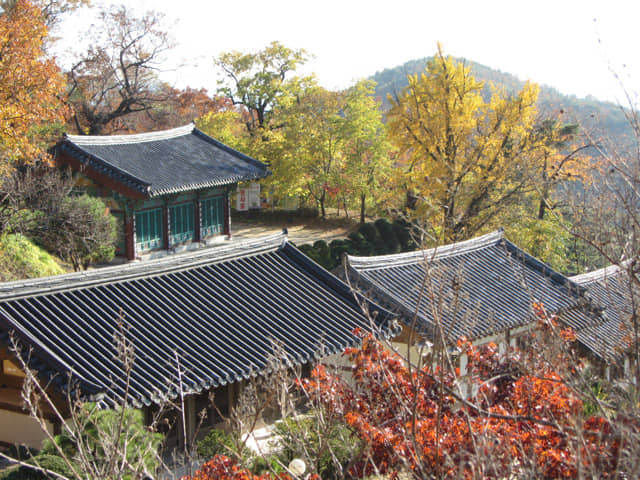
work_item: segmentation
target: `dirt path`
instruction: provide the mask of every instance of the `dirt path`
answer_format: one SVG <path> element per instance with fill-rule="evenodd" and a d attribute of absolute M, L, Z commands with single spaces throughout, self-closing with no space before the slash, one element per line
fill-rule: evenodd
<path fill-rule="evenodd" d="M 341 219 L 332 219 L 324 220 L 316 218 L 273 218 L 256 216 L 255 218 L 232 218 L 231 230 L 233 239 L 253 238 L 279 232 L 286 227 L 289 240 L 298 245 L 314 242 L 318 240 L 324 240 L 328 242 L 335 239 L 342 239 L 357 228 L 357 224 Z"/>

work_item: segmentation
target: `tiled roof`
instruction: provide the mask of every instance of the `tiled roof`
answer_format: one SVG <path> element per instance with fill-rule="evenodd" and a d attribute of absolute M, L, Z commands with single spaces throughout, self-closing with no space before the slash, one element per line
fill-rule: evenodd
<path fill-rule="evenodd" d="M 612 266 L 572 277 L 571 280 L 587 289 L 587 295 L 598 305 L 602 308 L 602 315 L 603 321 L 599 324 L 578 331 L 578 340 L 600 356 L 611 361 L 618 360 L 628 348 L 633 334 L 633 330 L 630 320 L 632 316 L 632 297 L 631 290 L 632 286 L 628 279 L 625 271 L 616 266 Z"/>
<path fill-rule="evenodd" d="M 122 365 L 115 357 L 115 339 L 118 335 L 120 317 L 135 351 L 129 400 L 135 405 L 148 404 L 164 397 L 174 398 L 178 391 L 178 368 L 182 369 L 182 387 L 188 394 L 248 378 L 266 372 L 275 344 L 282 345 L 291 364 L 303 364 L 321 355 L 336 353 L 357 342 L 352 333 L 355 327 L 371 329 L 371 322 L 349 287 L 320 267 L 287 242 L 284 234 L 134 264 L 0 285 L 0 340 L 7 345 L 10 332 L 14 332 L 21 346 L 32 348 L 32 364 L 42 376 L 64 389 L 69 373 L 87 393 L 103 392 L 107 400 L 122 398 L 125 385 Z M 379 325 L 392 319 L 388 312 L 368 303 Z"/>
<path fill-rule="evenodd" d="M 186 126 L 164 131 L 130 135 L 102 136 L 84 136 L 66 135 L 64 139 L 54 147 L 54 151 L 69 155 L 100 173 L 109 176 L 119 183 L 150 197 L 230 184 L 242 181 L 254 180 L 268 176 L 270 172 L 265 165 L 227 146 L 208 136 L 191 124 Z"/>
<path fill-rule="evenodd" d="M 433 338 L 437 321 L 441 323 L 449 341 L 456 341 L 460 336 L 476 339 L 528 324 L 534 319 L 532 307 L 533 302 L 542 303 L 549 312 L 561 313 L 560 319 L 577 330 L 593 325 L 594 317 L 581 309 L 585 302 L 580 287 L 505 239 L 501 229 L 490 234 L 467 241 L 422 251 L 375 257 L 347 257 L 351 275 L 373 299 L 401 312 L 406 322 L 416 320 L 415 326 L 426 335 Z"/>

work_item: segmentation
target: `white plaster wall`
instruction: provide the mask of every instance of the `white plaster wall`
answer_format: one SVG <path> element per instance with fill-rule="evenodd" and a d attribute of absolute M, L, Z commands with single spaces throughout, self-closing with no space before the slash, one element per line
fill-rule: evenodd
<path fill-rule="evenodd" d="M 27 415 L 15 412 L 4 410 L 0 410 L 0 441 L 20 445 L 24 445 L 35 448 L 40 448 L 42 441 L 45 437 L 45 433 L 41 429 L 37 421 Z M 53 425 L 46 421 L 48 431 L 53 434 Z"/>

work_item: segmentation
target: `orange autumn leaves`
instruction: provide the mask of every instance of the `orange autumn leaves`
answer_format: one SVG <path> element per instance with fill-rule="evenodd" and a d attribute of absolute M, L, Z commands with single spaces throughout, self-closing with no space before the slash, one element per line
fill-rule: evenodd
<path fill-rule="evenodd" d="M 463 339 L 458 346 L 468 357 L 467 375 L 459 378 L 444 369 L 427 366 L 418 370 L 408 368 L 399 357 L 385 348 L 370 335 L 362 335 L 363 346 L 347 351 L 353 363 L 352 382 L 330 374 L 322 365 L 313 370 L 312 379 L 300 383 L 312 400 L 318 402 L 339 421 L 347 422 L 366 446 L 350 471 L 354 477 L 362 477 L 377 472 L 394 475 L 399 472 L 411 472 L 417 478 L 509 478 L 509 473 L 531 475 L 541 478 L 574 478 L 579 472 L 596 472 L 601 477 L 613 475 L 621 446 L 609 422 L 601 417 L 582 418 L 583 404 L 579 394 L 569 386 L 549 362 L 537 353 L 512 351 L 501 355 L 494 344 L 479 349 Z M 566 368 L 573 357 L 565 353 L 561 359 L 555 358 L 552 363 L 571 373 L 572 367 Z"/>
<path fill-rule="evenodd" d="M 47 31 L 40 9 L 26 0 L 17 0 L 14 6 L 0 15 L 0 154 L 2 158 L 0 165 L 0 175 L 5 175 L 10 169 L 12 163 L 18 159 L 33 159 L 43 153 L 37 139 L 38 128 L 63 121 L 66 110 L 62 99 L 65 86 L 64 80 L 54 59 L 45 57 L 43 46 Z"/>
<path fill-rule="evenodd" d="M 324 423 L 347 424 L 362 447 L 348 465 L 347 478 L 368 478 L 377 473 L 392 479 L 413 477 L 417 479 L 434 478 L 498 479 L 509 478 L 617 478 L 628 439 L 636 437 L 640 430 L 637 420 L 586 415 L 581 394 L 572 382 L 581 367 L 572 350 L 575 340 L 574 332 L 559 330 L 553 319 L 548 319 L 542 307 L 537 305 L 534 309 L 541 318 L 539 329 L 528 338 L 529 346 L 521 351 L 514 348 L 505 353 L 492 343 L 479 349 L 464 338 L 457 343 L 458 352 L 467 358 L 466 369 L 434 367 L 431 358 L 423 368 L 408 367 L 405 361 L 369 334 L 357 331 L 363 345 L 346 351 L 353 365 L 350 376 L 335 375 L 322 365 L 315 367 L 310 378 L 298 382 L 313 406 L 321 409 Z M 256 475 L 234 460 L 219 454 L 200 468 L 190 480 L 260 480 L 291 479 L 287 473 Z M 633 434 L 625 436 L 620 434 L 620 424 Z"/>

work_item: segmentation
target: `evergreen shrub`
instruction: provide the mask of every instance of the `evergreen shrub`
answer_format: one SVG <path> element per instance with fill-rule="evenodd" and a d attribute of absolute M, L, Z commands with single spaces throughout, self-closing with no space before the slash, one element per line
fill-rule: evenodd
<path fill-rule="evenodd" d="M 401 251 L 401 247 L 400 242 L 396 234 L 392 223 L 386 219 L 382 218 L 377 220 L 376 220 L 374 224 L 380 234 L 380 236 L 383 240 L 386 251 L 385 253 L 398 253 Z"/>
<path fill-rule="evenodd" d="M 45 454 L 40 454 L 25 461 L 28 463 L 39 466 L 41 468 L 55 472 L 68 478 L 73 478 L 72 472 L 63 458 L 57 455 Z M 47 480 L 57 478 L 53 475 L 47 474 L 25 466 L 21 466 L 11 471 L 0 477 L 1 480 Z"/>
<path fill-rule="evenodd" d="M 366 223 L 361 225 L 358 230 L 349 234 L 347 239 L 335 239 L 328 244 L 323 240 L 318 240 L 312 244 L 304 244 L 299 247 L 301 251 L 325 268 L 331 270 L 341 265 L 343 254 L 362 256 L 382 255 L 415 250 L 418 246 L 412 238 L 412 224 L 404 220 L 396 220 L 392 223 L 385 219 L 379 219 L 372 223 Z"/>
<path fill-rule="evenodd" d="M 222 430 L 216 429 L 211 429 L 207 435 L 202 440 L 197 443 L 197 450 L 198 456 L 204 459 L 209 460 L 215 456 L 220 454 L 222 455 L 231 456 L 230 454 L 233 450 L 234 445 L 231 435 Z"/>
<path fill-rule="evenodd" d="M 339 423 L 328 425 L 319 433 L 317 420 L 309 416 L 309 418 L 288 418 L 278 422 L 275 426 L 274 432 L 278 438 L 277 457 L 281 465 L 287 465 L 295 458 L 301 458 L 308 466 L 308 472 L 317 472 L 322 479 L 331 479 L 344 478 L 344 472 L 352 459 L 359 453 L 362 447 L 361 442 L 347 425 Z"/>

